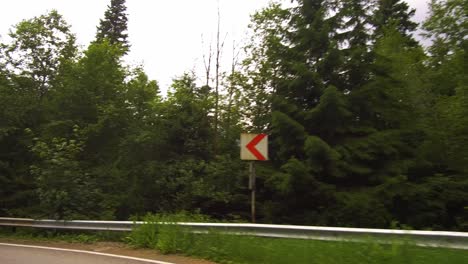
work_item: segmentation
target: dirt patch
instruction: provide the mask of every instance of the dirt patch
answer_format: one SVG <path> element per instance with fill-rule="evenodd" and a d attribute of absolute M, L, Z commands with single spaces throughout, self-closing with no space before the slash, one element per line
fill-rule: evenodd
<path fill-rule="evenodd" d="M 123 243 L 115 242 L 96 242 L 88 244 L 74 243 L 58 241 L 36 241 L 23 239 L 9 238 L 0 238 L 0 242 L 5 243 L 31 245 L 60 248 L 82 250 L 126 256 L 156 260 L 180 264 L 216 264 L 215 262 L 199 259 L 177 255 L 163 255 L 156 250 L 146 249 L 139 249 L 133 248 Z"/>

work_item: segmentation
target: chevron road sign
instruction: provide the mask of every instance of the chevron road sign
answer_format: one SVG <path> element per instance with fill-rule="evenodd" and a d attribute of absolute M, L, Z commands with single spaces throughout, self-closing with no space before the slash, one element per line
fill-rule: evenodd
<path fill-rule="evenodd" d="M 268 160 L 268 136 L 265 134 L 247 134 L 243 133 L 241 136 L 241 160 L 258 160 L 263 161 Z"/>

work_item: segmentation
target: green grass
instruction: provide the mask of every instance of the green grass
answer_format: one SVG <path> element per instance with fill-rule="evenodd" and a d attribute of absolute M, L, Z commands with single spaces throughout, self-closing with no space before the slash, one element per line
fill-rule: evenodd
<path fill-rule="evenodd" d="M 144 220 L 146 223 L 133 230 L 131 234 L 127 237 L 126 242 L 137 247 L 141 247 L 157 249 L 165 254 L 186 252 L 196 240 L 196 236 L 183 227 L 175 224 L 177 222 L 205 222 L 209 220 L 204 216 L 196 214 L 188 214 L 182 211 L 182 213 L 166 215 L 167 214 L 149 215 L 145 216 Z M 159 223 L 166 223 L 163 225 L 157 223 Z"/>
<path fill-rule="evenodd" d="M 166 216 L 148 216 L 145 220 L 148 224 L 143 225 L 132 232 L 128 239 L 129 244 L 137 246 L 157 249 L 164 253 L 178 253 L 205 258 L 222 263 L 283 264 L 290 263 L 299 264 L 303 263 L 311 264 L 315 263 L 320 264 L 386 263 L 403 264 L 407 263 L 418 264 L 446 264 L 468 263 L 468 251 L 451 249 L 418 247 L 405 242 L 397 242 L 390 244 L 379 244 L 370 240 L 366 242 L 347 242 L 325 241 L 293 239 L 282 239 L 227 235 L 214 232 L 207 234 L 192 234 L 180 226 L 172 225 L 158 225 L 157 222 L 172 223 L 178 221 L 190 221 L 190 216 L 180 215 L 174 217 Z"/>
<path fill-rule="evenodd" d="M 74 243 L 78 243 L 91 244 L 100 241 L 108 241 L 123 242 L 127 234 L 119 232 L 101 231 L 98 232 L 94 231 L 86 231 L 64 230 L 39 229 L 35 228 L 19 227 L 14 229 L 12 228 L 0 227 L 0 238 L 10 238 L 27 240 L 38 241 L 61 241 Z"/>
<path fill-rule="evenodd" d="M 397 264 L 408 263 L 421 264 L 434 263 L 468 263 L 468 251 L 447 249 L 427 248 L 418 247 L 406 244 L 396 244 L 385 245 L 374 243 L 340 242 L 292 239 L 279 239 L 212 234 L 199 236 L 185 253 L 215 260 L 224 263 L 267 263 L 271 264 L 280 263 L 305 263 L 309 264 L 314 263 L 322 264 L 335 263 L 393 263 Z"/>

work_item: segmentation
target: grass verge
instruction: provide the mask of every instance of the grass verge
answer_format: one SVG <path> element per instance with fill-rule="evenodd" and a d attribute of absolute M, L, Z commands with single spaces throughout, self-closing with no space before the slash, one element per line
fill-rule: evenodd
<path fill-rule="evenodd" d="M 62 230 L 42 229 L 23 227 L 12 228 L 6 227 L 0 227 L 0 238 L 10 238 L 37 241 L 62 241 L 72 243 L 77 243 L 90 244 L 102 241 L 123 242 L 128 235 L 128 233 L 105 231 L 90 231 Z"/>
<path fill-rule="evenodd" d="M 403 242 L 395 242 L 391 244 L 379 244 L 370 240 L 366 242 L 347 242 L 325 241 L 293 239 L 280 239 L 229 235 L 213 232 L 206 234 L 192 234 L 185 228 L 172 224 L 179 221 L 194 222 L 204 220 L 199 216 L 192 216 L 184 214 L 174 215 L 149 215 L 143 220 L 147 223 L 135 229 L 126 240 L 132 245 L 157 249 L 164 253 L 177 253 L 209 259 L 220 263 L 277 264 L 293 263 L 297 264 L 306 263 L 328 264 L 379 263 L 403 264 L 407 263 L 416 264 L 456 264 L 468 263 L 468 251 L 442 248 L 429 248 L 419 247 Z M 164 221 L 165 225 L 157 224 Z"/>
<path fill-rule="evenodd" d="M 130 233 L 122 232 L 104 232 L 36 229 L 30 228 L 18 228 L 14 231 L 10 228 L 0 226 L 0 238 L 12 238 L 39 241 L 60 241 L 90 244 L 102 241 L 125 242 L 135 247 L 156 249 L 160 252 L 166 254 L 180 254 L 208 259 L 221 263 L 272 264 L 280 264 L 290 263 L 299 264 L 303 263 L 311 264 L 315 263 L 320 264 L 386 263 L 397 264 L 456 264 L 468 263 L 468 250 L 417 247 L 406 242 L 397 241 L 392 244 L 379 244 L 370 240 L 366 243 L 326 241 L 291 239 L 282 239 L 227 235 L 215 232 L 211 232 L 207 234 L 191 234 L 186 228 L 173 224 L 177 222 L 213 222 L 203 216 L 183 213 L 174 215 L 149 215 L 144 218 L 145 223 Z M 160 222 L 167 223 L 161 226 Z"/>

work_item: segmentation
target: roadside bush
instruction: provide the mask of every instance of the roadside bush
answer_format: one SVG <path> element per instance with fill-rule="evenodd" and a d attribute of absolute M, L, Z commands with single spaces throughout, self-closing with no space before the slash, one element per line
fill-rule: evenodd
<path fill-rule="evenodd" d="M 198 214 L 192 214 L 184 212 L 173 214 L 148 214 L 143 219 L 143 223 L 133 230 L 129 237 L 127 239 L 130 244 L 134 246 L 141 247 L 151 248 L 159 250 L 164 254 L 186 252 L 194 242 L 194 233 L 188 232 L 189 228 L 176 224 L 179 222 L 204 222 L 208 221 L 208 217 Z"/>

